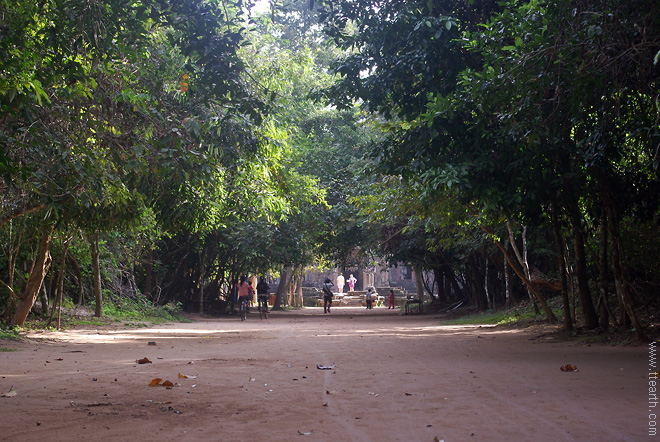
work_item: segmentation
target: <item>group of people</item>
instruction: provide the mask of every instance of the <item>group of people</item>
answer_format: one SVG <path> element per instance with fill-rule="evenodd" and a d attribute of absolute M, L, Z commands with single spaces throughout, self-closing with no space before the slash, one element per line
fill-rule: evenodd
<path fill-rule="evenodd" d="M 326 278 L 323 285 L 324 307 L 324 313 L 330 313 L 332 303 L 333 293 L 332 289 L 334 286 L 330 279 Z M 374 287 L 369 287 L 365 295 L 366 305 L 366 309 L 373 309 L 373 298 L 378 295 Z M 343 289 L 345 282 L 345 277 L 340 273 L 337 277 L 337 285 L 340 293 L 343 293 Z M 390 288 L 388 309 L 395 309 L 395 298 L 394 291 Z M 348 280 L 349 286 L 349 292 L 354 291 L 355 284 L 357 280 L 351 273 Z"/>
<path fill-rule="evenodd" d="M 249 306 L 249 301 L 253 298 L 255 291 L 251 283 L 245 274 L 240 279 L 238 286 L 238 305 L 240 306 L 242 302 L 246 302 Z M 256 289 L 257 299 L 259 308 L 266 312 L 268 311 L 268 298 L 270 286 L 266 283 L 265 277 L 261 276 L 257 284 Z"/>
<path fill-rule="evenodd" d="M 249 305 L 249 301 L 253 298 L 255 292 L 251 282 L 248 279 L 246 275 L 240 277 L 238 288 L 238 305 L 240 306 L 243 301 Z M 259 309 L 268 312 L 268 297 L 270 287 L 263 276 L 261 276 L 257 285 L 256 291 Z M 323 284 L 324 313 L 330 313 L 332 304 L 333 290 L 334 285 L 329 278 L 326 278 Z M 374 287 L 369 287 L 365 296 L 367 309 L 373 309 L 373 298 L 378 296 Z M 354 291 L 357 280 L 351 273 L 348 279 L 349 292 Z M 344 276 L 340 274 L 337 278 L 337 285 L 340 293 L 343 293 L 343 289 L 345 282 Z M 395 308 L 395 297 L 394 292 L 391 288 L 389 295 L 389 302 L 388 309 Z"/>
<path fill-rule="evenodd" d="M 343 293 L 343 289 L 346 281 L 343 275 L 340 273 L 337 277 L 337 285 L 339 292 L 339 293 Z M 354 290 L 356 281 L 358 280 L 352 275 L 354 274 L 350 274 L 349 279 L 348 277 L 349 292 Z"/>
<path fill-rule="evenodd" d="M 333 293 L 332 289 L 334 285 L 329 278 L 326 278 L 323 284 L 323 288 L 322 288 L 324 300 L 324 313 L 330 313 L 330 309 L 332 304 Z M 339 293 L 343 293 L 343 289 L 346 281 L 343 275 L 339 274 L 337 278 L 337 286 Z M 357 279 L 351 273 L 348 279 L 349 292 L 354 291 L 355 285 Z"/>

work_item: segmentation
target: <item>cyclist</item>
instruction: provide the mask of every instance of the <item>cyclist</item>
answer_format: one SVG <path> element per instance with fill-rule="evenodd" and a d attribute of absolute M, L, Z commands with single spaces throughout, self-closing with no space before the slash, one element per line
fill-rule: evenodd
<path fill-rule="evenodd" d="M 264 277 L 262 276 L 259 281 L 256 288 L 258 300 L 258 305 L 260 313 L 267 318 L 268 312 L 268 298 L 270 286 L 266 282 Z"/>
<path fill-rule="evenodd" d="M 238 301 L 239 311 L 242 307 L 242 303 L 245 302 L 245 308 L 247 313 L 247 307 L 250 294 L 250 286 L 247 280 L 247 276 L 241 276 L 240 281 L 238 285 Z"/>

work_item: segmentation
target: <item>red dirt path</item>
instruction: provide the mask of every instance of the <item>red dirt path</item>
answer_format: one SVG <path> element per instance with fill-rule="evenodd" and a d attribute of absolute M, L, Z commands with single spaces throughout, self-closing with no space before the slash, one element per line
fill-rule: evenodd
<path fill-rule="evenodd" d="M 523 330 L 473 326 L 444 326 L 437 316 L 402 315 L 386 309 L 335 308 L 328 316 L 315 307 L 301 311 L 272 313 L 267 321 L 253 313 L 243 324 L 236 317 L 198 318 L 193 322 L 127 330 L 108 329 L 31 333 L 26 342 L 0 341 L 0 347 L 18 348 L 12 352 L 0 352 L 0 394 L 15 390 L 15 397 L 0 397 L 1 441 L 293 441 L 432 441 L 436 438 L 446 441 L 638 441 L 648 435 L 648 346 L 616 347 L 566 342 L 540 337 L 540 329 Z M 170 389 L 148 385 L 155 377 L 181 384 Z M 570 363 L 578 367 L 578 372 L 561 372 L 560 367 Z M 337 366 L 330 370 L 317 370 L 317 364 Z M 145 356 L 153 363 L 135 363 Z M 197 378 L 179 378 L 179 373 Z"/>

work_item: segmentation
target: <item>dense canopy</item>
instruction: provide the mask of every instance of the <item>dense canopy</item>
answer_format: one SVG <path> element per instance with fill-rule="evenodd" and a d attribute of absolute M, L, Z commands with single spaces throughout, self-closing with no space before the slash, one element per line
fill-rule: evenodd
<path fill-rule="evenodd" d="M 94 306 L 97 316 L 127 299 L 158 305 L 173 303 L 189 310 L 221 312 L 231 308 L 239 275 L 274 275 L 281 281 L 276 304 L 302 302 L 288 291 L 311 268 L 345 267 L 377 261 L 413 267 L 433 304 L 446 305 L 465 299 L 478 309 L 505 307 L 527 300 L 553 323 L 559 316 L 565 328 L 632 327 L 642 338 L 660 287 L 660 223 L 658 167 L 660 163 L 660 5 L 654 0 L 408 0 L 272 0 L 265 12 L 253 12 L 253 3 L 240 0 L 20 1 L 0 3 L 0 190 L 0 317 L 7 323 L 22 325 L 30 313 L 45 315 L 61 299 Z"/>

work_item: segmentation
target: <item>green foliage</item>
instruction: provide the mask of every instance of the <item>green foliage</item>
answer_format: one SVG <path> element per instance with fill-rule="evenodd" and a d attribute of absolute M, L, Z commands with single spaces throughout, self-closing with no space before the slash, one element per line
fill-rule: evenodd
<path fill-rule="evenodd" d="M 138 296 L 134 298 L 122 297 L 112 300 L 106 300 L 110 297 L 106 297 L 104 308 L 105 315 L 109 318 L 118 321 L 144 321 L 154 323 L 159 323 L 169 321 L 180 321 L 183 319 L 181 315 L 181 305 L 176 303 L 170 303 L 160 306 L 156 306 L 147 298 L 143 296 Z"/>
<path fill-rule="evenodd" d="M 20 338 L 20 329 L 14 327 L 12 328 L 7 328 L 9 329 L 1 328 L 0 329 L 0 339 L 5 340 L 19 340 Z"/>

